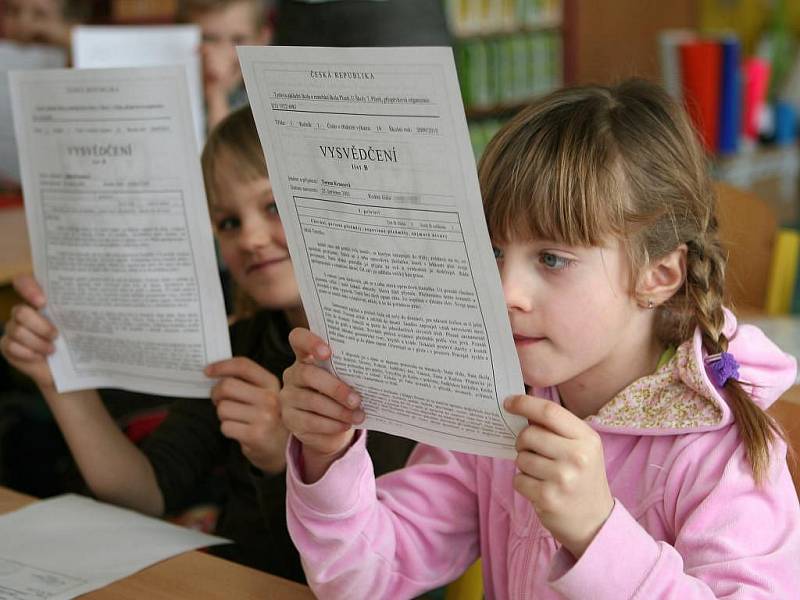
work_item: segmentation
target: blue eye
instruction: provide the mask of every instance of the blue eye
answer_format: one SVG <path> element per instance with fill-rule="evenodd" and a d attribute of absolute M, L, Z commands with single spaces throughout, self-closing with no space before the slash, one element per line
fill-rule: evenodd
<path fill-rule="evenodd" d="M 239 219 L 234 217 L 227 217 L 229 218 L 224 218 L 217 221 L 217 229 L 222 232 L 223 231 L 230 231 L 239 227 L 241 223 Z"/>
<path fill-rule="evenodd" d="M 266 209 L 267 214 L 272 215 L 278 216 L 278 211 L 277 206 L 275 202 L 271 202 L 266 205 L 265 211 Z"/>
<path fill-rule="evenodd" d="M 574 261 L 565 257 L 546 252 L 543 252 L 539 257 L 539 262 L 550 270 L 561 270 L 570 266 Z"/>
<path fill-rule="evenodd" d="M 494 253 L 495 259 L 498 260 L 502 258 L 503 254 L 502 250 L 494 246 L 492 248 Z"/>

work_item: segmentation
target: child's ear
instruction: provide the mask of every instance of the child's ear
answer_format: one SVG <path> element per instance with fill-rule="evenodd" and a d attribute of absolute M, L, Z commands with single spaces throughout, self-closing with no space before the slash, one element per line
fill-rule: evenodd
<path fill-rule="evenodd" d="M 662 304 L 671 298 L 682 286 L 686 278 L 687 248 L 686 244 L 681 244 L 676 249 L 653 261 L 645 267 L 638 280 L 636 288 L 636 297 L 642 306 L 651 308 Z"/>

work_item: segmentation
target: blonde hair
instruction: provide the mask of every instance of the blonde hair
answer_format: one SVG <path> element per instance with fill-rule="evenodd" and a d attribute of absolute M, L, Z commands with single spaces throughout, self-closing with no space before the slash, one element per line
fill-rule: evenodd
<path fill-rule="evenodd" d="M 230 113 L 210 132 L 201 156 L 201 163 L 208 204 L 210 208 L 214 207 L 221 191 L 218 184 L 218 172 L 220 168 L 229 168 L 234 165 L 239 178 L 245 182 L 269 176 L 265 159 L 251 109 L 246 105 Z M 236 288 L 234 298 L 234 317 L 244 318 L 257 312 L 258 306 L 254 300 Z"/>
<path fill-rule="evenodd" d="M 687 116 L 659 86 L 640 80 L 631 80 L 612 87 L 587 86 L 558 90 L 522 110 L 489 142 L 478 168 L 487 222 L 492 237 L 500 242 L 513 238 L 540 238 L 581 246 L 598 246 L 610 237 L 620 239 L 629 257 L 632 282 L 643 267 L 686 243 L 687 249 L 687 277 L 679 292 L 656 309 L 656 336 L 666 346 L 675 346 L 689 339 L 697 326 L 701 330 L 703 347 L 711 355 L 727 350 L 728 341 L 722 331 L 724 323 L 723 302 L 726 257 L 719 239 L 714 193 L 708 173 L 707 161 Z M 723 389 L 739 428 L 756 481 L 762 482 L 768 466 L 770 445 L 781 432 L 774 420 L 756 405 L 741 383 L 730 378 Z"/>

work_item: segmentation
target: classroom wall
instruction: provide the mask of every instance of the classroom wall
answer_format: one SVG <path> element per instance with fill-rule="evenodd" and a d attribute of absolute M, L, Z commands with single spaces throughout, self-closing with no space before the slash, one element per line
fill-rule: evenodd
<path fill-rule="evenodd" d="M 696 27 L 698 20 L 698 0 L 584 0 L 565 0 L 566 22 L 569 30 L 565 32 L 571 49 L 569 81 L 576 83 L 610 83 L 633 75 L 655 80 L 660 80 L 657 37 L 659 31 L 666 28 Z"/>

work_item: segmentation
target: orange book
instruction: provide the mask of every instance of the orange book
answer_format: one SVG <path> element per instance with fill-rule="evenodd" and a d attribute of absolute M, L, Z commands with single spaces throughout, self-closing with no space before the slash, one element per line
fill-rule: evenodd
<path fill-rule="evenodd" d="M 722 58 L 722 47 L 718 41 L 697 39 L 682 43 L 679 48 L 683 95 L 685 106 L 707 150 L 713 153 L 718 150 L 718 143 Z"/>

